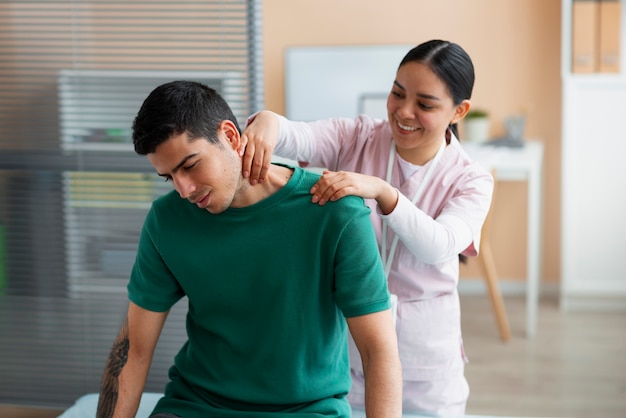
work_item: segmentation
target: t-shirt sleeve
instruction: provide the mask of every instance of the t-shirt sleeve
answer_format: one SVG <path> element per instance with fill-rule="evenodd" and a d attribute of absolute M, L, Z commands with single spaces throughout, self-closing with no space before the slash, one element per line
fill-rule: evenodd
<path fill-rule="evenodd" d="M 143 226 L 139 242 L 137 254 L 131 273 L 130 279 L 127 287 L 129 300 L 147 310 L 158 312 L 164 312 L 168 310 L 180 299 L 185 295 L 183 291 L 167 266 L 159 251 L 159 244 L 157 222 L 157 213 L 153 205 L 147 216 Z"/>
<path fill-rule="evenodd" d="M 351 215 L 341 232 L 335 259 L 335 296 L 337 304 L 347 318 L 381 311 L 391 308 L 390 296 L 374 232 L 369 215 L 370 211 L 361 198 L 350 196 L 342 199 L 338 202 L 350 203 L 343 210 L 348 211 Z"/>

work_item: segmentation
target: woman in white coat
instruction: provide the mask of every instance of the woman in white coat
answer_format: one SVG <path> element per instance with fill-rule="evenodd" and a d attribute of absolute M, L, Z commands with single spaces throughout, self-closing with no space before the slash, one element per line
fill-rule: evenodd
<path fill-rule="evenodd" d="M 390 291 L 398 297 L 397 328 L 403 371 L 403 409 L 407 412 L 444 416 L 463 416 L 470 389 L 463 373 L 466 359 L 463 347 L 460 320 L 460 304 L 457 289 L 459 274 L 459 257 L 477 255 L 481 229 L 491 202 L 493 179 L 487 171 L 468 157 L 457 139 L 456 124 L 468 113 L 474 81 L 474 67 L 468 54 L 458 44 L 440 40 L 432 40 L 419 45 L 409 51 L 400 64 L 387 101 L 388 120 L 376 120 L 364 115 L 352 119 L 340 118 L 308 122 L 294 122 L 269 111 L 262 111 L 250 118 L 244 134 L 248 142 L 244 157 L 244 173 L 253 185 L 263 180 L 273 152 L 277 155 L 299 161 L 301 165 L 327 168 L 320 180 L 311 190 L 313 202 L 321 205 L 348 195 L 363 196 L 372 210 L 371 218 L 375 228 L 387 274 Z M 352 405 L 362 405 L 366 389 L 359 361 L 352 361 L 353 387 L 349 395 Z"/>

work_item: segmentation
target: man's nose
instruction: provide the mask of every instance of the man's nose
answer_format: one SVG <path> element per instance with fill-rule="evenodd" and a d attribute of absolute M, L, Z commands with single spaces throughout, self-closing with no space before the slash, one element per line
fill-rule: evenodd
<path fill-rule="evenodd" d="M 193 181 L 187 177 L 183 176 L 178 176 L 180 177 L 175 178 L 174 181 L 175 188 L 179 194 L 182 199 L 187 199 L 194 193 L 196 189 L 195 185 Z"/>

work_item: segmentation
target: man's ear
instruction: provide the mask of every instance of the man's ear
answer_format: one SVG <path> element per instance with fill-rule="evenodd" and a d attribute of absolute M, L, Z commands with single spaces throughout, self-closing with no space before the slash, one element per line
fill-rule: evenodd
<path fill-rule="evenodd" d="M 223 132 L 226 140 L 234 150 L 239 150 L 241 143 L 241 136 L 236 126 L 232 121 L 228 120 L 223 120 L 219 126 L 219 131 Z"/>

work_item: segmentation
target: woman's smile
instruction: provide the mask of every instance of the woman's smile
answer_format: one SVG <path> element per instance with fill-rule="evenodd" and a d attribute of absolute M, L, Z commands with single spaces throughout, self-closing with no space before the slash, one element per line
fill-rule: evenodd
<path fill-rule="evenodd" d="M 409 132 L 415 131 L 419 129 L 418 127 L 414 127 L 409 125 L 405 125 L 398 121 L 396 123 L 399 128 L 405 131 L 411 131 Z"/>

